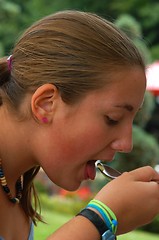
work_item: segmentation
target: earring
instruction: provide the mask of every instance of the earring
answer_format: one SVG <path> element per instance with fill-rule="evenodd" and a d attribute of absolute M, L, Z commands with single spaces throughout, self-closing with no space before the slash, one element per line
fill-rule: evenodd
<path fill-rule="evenodd" d="M 48 119 L 45 117 L 43 117 L 42 120 L 43 123 L 48 123 Z"/>

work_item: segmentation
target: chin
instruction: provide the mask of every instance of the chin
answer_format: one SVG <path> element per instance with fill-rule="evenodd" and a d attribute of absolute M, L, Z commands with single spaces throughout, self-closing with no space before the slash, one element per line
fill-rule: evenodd
<path fill-rule="evenodd" d="M 59 186 L 68 191 L 74 191 L 78 190 L 79 186 L 80 188 L 81 183 L 76 183 L 72 184 L 74 183 L 69 184 L 68 182 L 67 186 L 65 183 L 63 186 Z"/>

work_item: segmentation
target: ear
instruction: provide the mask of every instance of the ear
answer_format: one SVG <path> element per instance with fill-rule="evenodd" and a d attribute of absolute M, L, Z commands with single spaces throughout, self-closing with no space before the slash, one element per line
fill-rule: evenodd
<path fill-rule="evenodd" d="M 48 123 L 52 122 L 53 115 L 55 108 L 55 104 L 54 104 L 57 97 L 59 97 L 59 93 L 55 85 L 51 84 L 44 84 L 37 89 L 32 96 L 31 101 L 31 108 L 33 115 L 39 122 Z"/>

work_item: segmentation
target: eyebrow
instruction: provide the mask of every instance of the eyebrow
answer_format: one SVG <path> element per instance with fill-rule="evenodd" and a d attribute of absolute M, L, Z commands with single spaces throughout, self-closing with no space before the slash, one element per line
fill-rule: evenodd
<path fill-rule="evenodd" d="M 121 105 L 115 105 L 115 107 L 122 108 L 126 109 L 127 111 L 132 112 L 134 109 L 135 108 L 131 105 L 127 104 L 123 104 Z"/>

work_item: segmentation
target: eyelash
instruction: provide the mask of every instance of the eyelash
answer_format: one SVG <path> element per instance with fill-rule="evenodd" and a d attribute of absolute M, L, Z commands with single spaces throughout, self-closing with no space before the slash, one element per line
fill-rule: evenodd
<path fill-rule="evenodd" d="M 118 123 L 118 121 L 113 119 L 108 116 L 106 116 L 107 125 L 108 124 L 112 126 L 119 124 Z"/>

